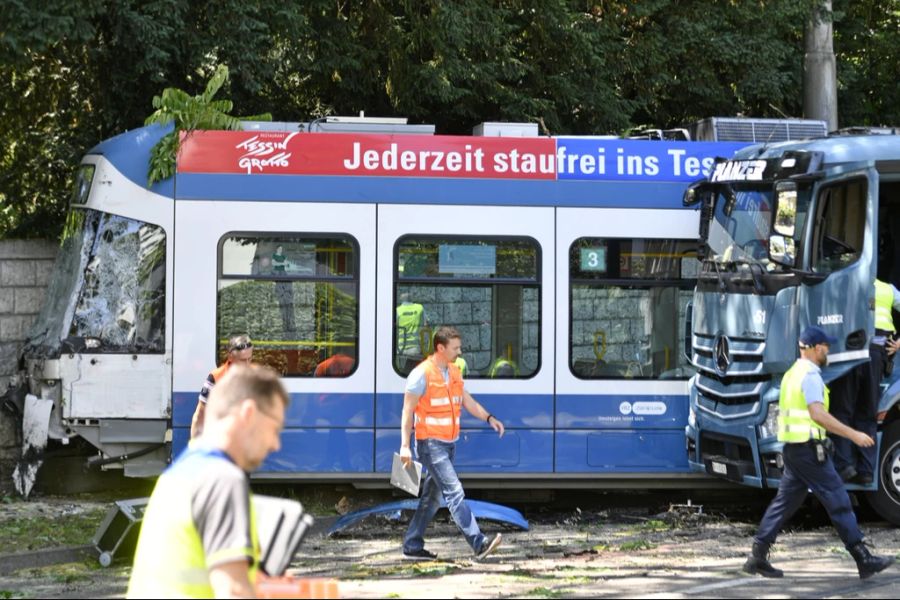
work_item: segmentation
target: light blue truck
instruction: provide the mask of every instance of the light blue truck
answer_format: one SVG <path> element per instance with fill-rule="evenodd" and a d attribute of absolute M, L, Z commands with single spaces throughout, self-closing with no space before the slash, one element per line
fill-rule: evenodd
<path fill-rule="evenodd" d="M 694 296 L 685 350 L 698 373 L 690 380 L 690 409 L 686 443 L 690 468 L 749 486 L 775 489 L 782 472 L 781 446 L 776 440 L 779 390 L 782 376 L 798 356 L 797 339 L 802 328 L 815 324 L 837 339 L 822 375 L 830 383 L 869 359 L 869 345 L 874 333 L 874 281 L 876 275 L 900 288 L 900 135 L 892 130 L 843 132 L 819 139 L 750 146 L 730 159 L 719 159 L 708 177 L 689 186 L 683 201 L 700 209 L 700 252 L 703 262 Z M 862 493 L 884 519 L 900 525 L 900 368 L 883 382 L 878 414 L 878 460 L 873 484 L 847 486 Z"/>

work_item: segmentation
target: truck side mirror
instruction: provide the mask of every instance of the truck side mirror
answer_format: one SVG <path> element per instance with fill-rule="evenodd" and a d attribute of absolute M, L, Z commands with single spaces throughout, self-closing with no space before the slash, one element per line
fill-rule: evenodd
<path fill-rule="evenodd" d="M 793 238 L 777 234 L 773 234 L 769 238 L 768 250 L 769 258 L 772 262 L 788 267 L 794 267 L 796 260 L 796 251 L 795 242 Z"/>
<path fill-rule="evenodd" d="M 795 182 L 789 181 L 779 181 L 775 187 L 775 217 L 773 225 L 774 232 L 788 238 L 793 238 L 795 234 L 797 203 L 797 186 Z"/>

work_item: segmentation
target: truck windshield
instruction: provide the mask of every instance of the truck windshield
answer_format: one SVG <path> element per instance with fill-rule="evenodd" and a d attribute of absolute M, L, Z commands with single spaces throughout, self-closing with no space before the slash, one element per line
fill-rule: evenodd
<path fill-rule="evenodd" d="M 26 355 L 57 356 L 65 344 L 65 351 L 92 352 L 156 353 L 164 351 L 165 313 L 165 233 L 160 227 L 124 217 L 91 210 L 75 208 L 70 212 L 43 308 L 31 330 L 25 351 Z"/>
<path fill-rule="evenodd" d="M 720 190 L 716 197 L 714 214 L 711 220 L 708 239 L 709 259 L 718 263 L 756 263 L 768 268 L 768 242 L 771 224 L 772 196 L 772 187 L 760 189 L 748 188 L 727 188 Z"/>

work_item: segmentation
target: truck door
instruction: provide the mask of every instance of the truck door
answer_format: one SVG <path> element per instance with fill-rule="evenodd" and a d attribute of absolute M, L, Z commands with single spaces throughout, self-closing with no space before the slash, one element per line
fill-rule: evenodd
<path fill-rule="evenodd" d="M 833 378 L 868 357 L 868 343 L 874 332 L 874 282 L 877 264 L 875 256 L 878 206 L 878 178 L 875 169 L 859 165 L 844 166 L 828 170 L 825 179 L 816 185 L 806 250 L 808 270 L 814 274 L 806 279 L 799 289 L 801 313 L 801 328 L 810 325 L 818 326 L 839 339 L 829 355 L 829 364 L 836 368 Z"/>

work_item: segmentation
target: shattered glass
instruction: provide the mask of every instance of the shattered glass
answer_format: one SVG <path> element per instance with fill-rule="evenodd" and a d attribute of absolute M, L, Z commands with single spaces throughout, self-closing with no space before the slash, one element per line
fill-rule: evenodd
<path fill-rule="evenodd" d="M 62 347 L 71 352 L 156 353 L 164 351 L 165 316 L 165 234 L 162 228 L 132 219 L 90 210 L 72 210 L 44 308 L 33 329 L 29 344 L 30 350 L 43 349 L 43 354 L 58 355 Z"/>

